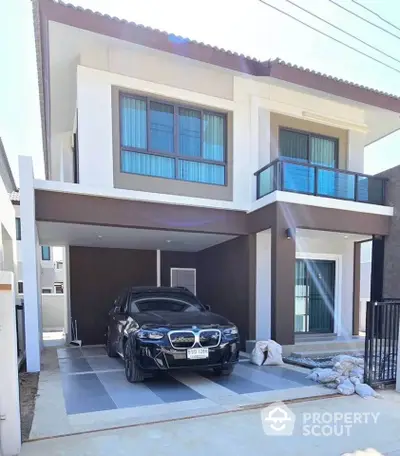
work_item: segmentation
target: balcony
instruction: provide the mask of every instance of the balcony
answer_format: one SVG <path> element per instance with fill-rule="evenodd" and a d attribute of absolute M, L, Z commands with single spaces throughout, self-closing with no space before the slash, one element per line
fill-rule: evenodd
<path fill-rule="evenodd" d="M 380 205 L 385 205 L 385 191 L 386 179 L 381 178 L 328 167 L 314 165 L 284 158 L 280 158 L 273 161 L 256 172 L 255 175 L 257 179 L 257 200 L 277 190 L 351 201 Z"/>

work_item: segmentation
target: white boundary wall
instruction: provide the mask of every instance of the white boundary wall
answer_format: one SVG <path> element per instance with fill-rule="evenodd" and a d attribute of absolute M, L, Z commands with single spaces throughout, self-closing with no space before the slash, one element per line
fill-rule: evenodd
<path fill-rule="evenodd" d="M 21 432 L 20 421 L 19 398 L 18 366 L 17 353 L 16 314 L 16 298 L 14 284 L 14 273 L 6 271 L 0 271 L 0 345 L 2 349 L 0 353 L 0 451 L 1 456 L 13 456 L 19 454 L 21 447 Z"/>

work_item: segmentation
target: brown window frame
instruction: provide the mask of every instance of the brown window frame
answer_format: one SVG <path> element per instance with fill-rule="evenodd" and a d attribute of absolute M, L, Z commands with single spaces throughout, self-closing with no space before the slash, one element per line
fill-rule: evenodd
<path fill-rule="evenodd" d="M 134 175 L 138 175 L 191 183 L 224 187 L 228 187 L 227 128 L 227 113 L 215 111 L 188 104 L 172 102 L 168 99 L 151 97 L 120 91 L 118 99 L 119 121 L 119 136 L 120 172 L 125 174 Z M 146 148 L 123 146 L 122 141 L 122 98 L 129 98 L 146 101 Z M 169 152 L 154 150 L 150 149 L 150 105 L 151 101 L 173 107 L 173 118 L 174 152 Z M 155 176 L 146 174 L 129 172 L 122 170 L 122 151 L 134 152 L 163 157 L 175 159 L 175 177 Z M 193 110 L 200 113 L 200 120 L 201 124 L 200 129 L 201 156 L 196 156 L 184 155 L 179 153 L 179 112 L 180 108 Z M 203 158 L 203 125 L 205 113 L 217 116 L 223 118 L 223 139 L 224 143 L 223 148 L 223 161 Z M 179 161 L 185 161 L 216 165 L 224 167 L 224 183 L 221 184 L 195 181 L 179 178 Z"/>

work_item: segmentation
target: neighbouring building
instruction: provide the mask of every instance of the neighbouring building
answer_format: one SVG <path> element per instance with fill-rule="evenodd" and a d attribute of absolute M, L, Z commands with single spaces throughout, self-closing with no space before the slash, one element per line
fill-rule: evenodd
<path fill-rule="evenodd" d="M 108 311 L 122 287 L 137 285 L 180 285 L 189 287 L 216 312 L 225 315 L 239 326 L 243 347 L 246 341 L 271 337 L 286 346 L 294 346 L 300 334 L 303 339 L 317 333 L 350 337 L 359 333 L 359 287 L 361 242 L 387 236 L 394 210 L 385 199 L 385 179 L 364 174 L 364 147 L 399 129 L 400 98 L 276 60 L 264 62 L 97 13 L 50 0 L 36 0 L 34 10 L 46 180 L 35 179 L 30 158 L 20 156 L 21 210 L 25 301 L 30 323 L 27 327 L 28 370 L 40 370 L 39 322 L 40 288 L 36 272 L 40 261 L 38 245 L 65 245 L 67 316 L 77 324 L 78 337 L 86 344 L 103 343 Z"/>
<path fill-rule="evenodd" d="M 57 247 L 46 245 L 40 245 L 40 275 L 41 293 L 46 294 L 60 294 L 64 293 L 64 280 L 63 257 L 62 248 L 58 248 L 58 255 L 55 259 L 55 251 Z M 10 199 L 13 205 L 15 212 L 16 235 L 18 264 L 17 271 L 17 286 L 18 294 L 23 295 L 23 275 L 21 231 L 20 202 L 20 195 L 19 191 L 14 191 L 10 193 Z"/>
<path fill-rule="evenodd" d="M 10 193 L 17 190 L 16 184 L 9 164 L 2 140 L 0 139 L 0 271 L 8 271 L 16 273 L 17 267 L 16 237 L 15 218 L 13 208 L 9 198 Z"/>

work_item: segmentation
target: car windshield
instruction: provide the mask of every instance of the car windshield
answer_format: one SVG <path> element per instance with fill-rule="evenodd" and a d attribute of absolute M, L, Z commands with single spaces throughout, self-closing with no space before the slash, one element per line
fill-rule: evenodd
<path fill-rule="evenodd" d="M 199 302 L 189 297 L 157 296 L 153 296 L 151 297 L 146 297 L 134 298 L 131 303 L 131 312 L 152 312 L 157 311 L 180 312 L 196 312 L 205 310 Z"/>

